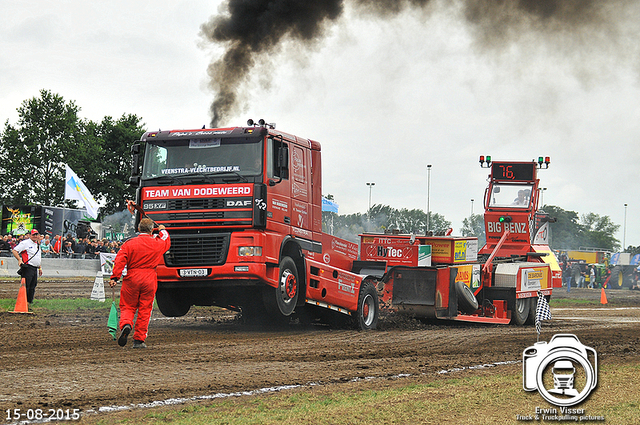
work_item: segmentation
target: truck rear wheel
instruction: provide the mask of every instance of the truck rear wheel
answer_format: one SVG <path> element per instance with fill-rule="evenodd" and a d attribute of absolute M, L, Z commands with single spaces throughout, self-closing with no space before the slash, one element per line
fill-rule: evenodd
<path fill-rule="evenodd" d="M 190 304 L 179 291 L 178 289 L 158 289 L 156 293 L 156 299 L 159 310 L 164 316 L 171 317 L 180 317 L 186 315 L 190 309 Z"/>
<path fill-rule="evenodd" d="M 299 293 L 299 277 L 296 265 L 292 258 L 287 256 L 281 260 L 279 268 L 280 277 L 276 288 L 268 287 L 265 293 L 264 299 L 267 310 L 274 313 L 278 312 L 284 316 L 290 316 L 295 309 Z"/>
<path fill-rule="evenodd" d="M 511 323 L 520 326 L 525 325 L 529 316 L 531 305 L 531 298 L 521 298 L 516 300 L 515 307 L 512 313 Z"/>
<path fill-rule="evenodd" d="M 356 327 L 360 330 L 369 330 L 376 329 L 379 317 L 379 302 L 376 287 L 369 281 L 364 281 L 360 288 L 358 303 L 358 308 L 356 314 Z"/>

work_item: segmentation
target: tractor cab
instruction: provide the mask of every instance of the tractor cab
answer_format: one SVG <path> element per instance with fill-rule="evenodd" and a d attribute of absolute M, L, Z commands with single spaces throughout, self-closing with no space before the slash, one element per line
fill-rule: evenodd
<path fill-rule="evenodd" d="M 509 257 L 513 255 L 527 255 L 531 250 L 535 235 L 536 217 L 538 211 L 539 180 L 536 175 L 539 168 L 548 168 L 549 158 L 540 157 L 538 162 L 491 161 L 491 157 L 481 156 L 480 161 L 482 167 L 490 169 L 489 183 L 484 196 L 486 244 L 478 254 L 490 254 L 498 247 L 496 255 L 500 257 Z"/>

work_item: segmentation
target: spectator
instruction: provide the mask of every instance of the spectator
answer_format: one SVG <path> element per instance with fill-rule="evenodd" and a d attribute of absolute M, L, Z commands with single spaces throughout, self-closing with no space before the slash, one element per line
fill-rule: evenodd
<path fill-rule="evenodd" d="M 34 298 L 38 275 L 42 277 L 41 260 L 41 254 L 39 244 L 39 232 L 34 228 L 30 233 L 29 239 L 27 239 L 18 244 L 11 252 L 17 260 L 20 267 L 21 275 L 25 282 L 28 303 L 32 303 Z"/>
<path fill-rule="evenodd" d="M 96 253 L 104 252 L 104 253 L 108 252 L 107 248 L 105 245 L 105 240 L 103 239 L 97 241 Z"/>
<path fill-rule="evenodd" d="M 85 258 L 89 258 L 92 259 L 97 257 L 96 249 L 97 247 L 97 241 L 94 239 L 86 245 L 85 252 Z"/>
<path fill-rule="evenodd" d="M 60 254 L 62 250 L 62 240 L 60 235 L 55 235 L 54 238 L 53 249 L 53 253 L 58 254 Z"/>
<path fill-rule="evenodd" d="M 1 238 L 0 239 L 0 255 L 5 256 L 9 256 L 11 251 L 11 247 L 8 241 L 8 236 L 6 235 Z"/>
<path fill-rule="evenodd" d="M 68 233 L 66 238 L 65 239 L 65 245 L 66 243 L 66 242 L 70 242 L 72 251 L 73 252 L 75 251 L 75 247 L 76 243 L 75 239 L 72 237 L 71 233 Z"/>
<path fill-rule="evenodd" d="M 576 285 L 576 287 L 581 288 L 583 287 L 584 278 L 584 274 L 581 270 L 580 265 L 577 263 L 572 266 L 572 270 L 573 280 Z"/>
<path fill-rule="evenodd" d="M 74 254 L 73 258 L 84 258 L 86 245 L 82 239 L 79 239 L 74 248 L 73 247 Z"/>
<path fill-rule="evenodd" d="M 72 242 L 66 239 L 65 238 L 64 245 L 63 252 L 62 252 L 64 256 L 68 258 L 72 258 L 74 253 L 73 248 Z"/>
<path fill-rule="evenodd" d="M 48 235 L 46 237 L 41 239 L 40 245 L 41 253 L 42 257 L 49 258 L 51 255 L 52 248 Z"/>

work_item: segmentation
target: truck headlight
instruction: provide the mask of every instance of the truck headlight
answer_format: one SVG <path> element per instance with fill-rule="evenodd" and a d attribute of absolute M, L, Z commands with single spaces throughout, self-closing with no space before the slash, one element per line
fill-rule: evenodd
<path fill-rule="evenodd" d="M 262 256 L 262 247 L 258 246 L 242 246 L 238 248 L 238 255 L 242 257 L 243 256 Z"/>

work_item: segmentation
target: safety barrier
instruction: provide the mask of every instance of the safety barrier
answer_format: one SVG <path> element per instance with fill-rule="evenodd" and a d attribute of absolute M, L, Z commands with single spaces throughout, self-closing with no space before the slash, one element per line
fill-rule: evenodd
<path fill-rule="evenodd" d="M 42 258 L 43 277 L 91 277 L 95 278 L 97 272 L 101 270 L 99 259 L 84 259 L 62 258 Z M 0 277 L 19 277 L 16 272 L 18 269 L 18 263 L 16 259 L 12 257 L 0 257 Z"/>

